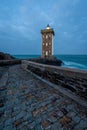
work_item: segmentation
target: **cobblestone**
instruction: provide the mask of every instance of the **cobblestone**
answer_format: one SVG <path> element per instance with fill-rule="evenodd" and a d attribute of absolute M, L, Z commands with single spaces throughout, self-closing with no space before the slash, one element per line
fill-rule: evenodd
<path fill-rule="evenodd" d="M 0 130 L 21 130 L 19 129 L 26 130 L 82 130 L 86 130 L 87 128 L 87 110 L 83 107 L 79 105 L 74 101 L 61 93 L 57 90 L 51 87 L 45 83 L 36 78 L 31 74 L 21 69 L 20 65 L 15 65 L 13 66 L 12 66 L 7 69 L 6 70 L 8 74 L 7 81 L 4 87 L 0 85 Z M 0 71 L 1 75 L 0 78 L 2 78 L 4 73 Z M 0 70 L 4 70 L 1 67 Z"/>

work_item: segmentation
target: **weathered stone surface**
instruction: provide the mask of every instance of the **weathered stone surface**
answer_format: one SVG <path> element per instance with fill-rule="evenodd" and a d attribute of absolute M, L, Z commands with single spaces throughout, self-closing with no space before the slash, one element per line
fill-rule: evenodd
<path fill-rule="evenodd" d="M 23 120 L 24 119 L 18 119 L 20 120 L 16 120 L 14 124 L 15 126 L 16 127 L 21 124 L 22 124 Z"/>
<path fill-rule="evenodd" d="M 35 126 L 35 130 L 42 130 L 42 128 L 40 124 Z"/>
<path fill-rule="evenodd" d="M 81 119 L 77 114 L 73 119 L 75 123 L 79 123 Z"/>
<path fill-rule="evenodd" d="M 55 123 L 51 126 L 51 130 L 62 130 L 62 128 L 61 124 L 57 123 Z"/>
<path fill-rule="evenodd" d="M 40 112 L 40 110 L 38 109 L 33 111 L 33 115 L 34 117 L 37 116 Z"/>
<path fill-rule="evenodd" d="M 79 130 L 78 129 L 80 130 L 85 129 L 86 130 L 87 128 L 87 118 L 82 120 L 75 126 L 75 130 Z"/>
<path fill-rule="evenodd" d="M 50 127 L 51 123 L 49 120 L 44 120 L 43 122 L 42 120 L 42 125 L 43 129 Z"/>
<path fill-rule="evenodd" d="M 52 71 L 53 67 L 51 70 L 50 67 L 46 68 L 42 65 L 42 67 L 40 66 L 39 68 L 36 64 L 36 66 L 34 65 L 33 67 L 33 64 L 28 64 L 26 69 L 30 70 L 31 71 L 41 77 L 57 85 L 59 85 L 63 87 L 63 88 L 68 90 L 84 99 L 87 99 L 87 80 L 84 78 L 80 79 L 78 76 L 77 78 L 73 76 L 72 77 L 68 75 L 69 76 L 60 73 L 58 72 Z M 57 92 L 51 91 L 51 93 L 55 93 Z"/>
<path fill-rule="evenodd" d="M 77 104 L 77 103 L 61 93 L 60 92 L 49 85 L 41 81 L 36 78 L 31 74 L 21 69 L 20 65 L 14 65 L 16 66 L 12 66 L 8 67 L 7 72 L 9 72 L 7 81 L 4 87 L 2 86 L 1 85 L 0 98 L 0 129 L 3 130 L 44 130 L 42 129 L 49 130 L 58 130 L 56 129 L 63 130 L 70 130 L 74 129 L 76 130 L 85 129 L 87 128 L 86 123 L 87 125 L 87 110 L 83 107 Z"/>
<path fill-rule="evenodd" d="M 62 111 L 65 116 L 68 112 L 66 109 L 67 108 L 61 108 L 60 110 Z"/>
<path fill-rule="evenodd" d="M 68 124 L 69 123 L 73 120 L 71 118 L 67 116 L 63 116 L 59 121 L 62 125 L 66 127 Z"/>

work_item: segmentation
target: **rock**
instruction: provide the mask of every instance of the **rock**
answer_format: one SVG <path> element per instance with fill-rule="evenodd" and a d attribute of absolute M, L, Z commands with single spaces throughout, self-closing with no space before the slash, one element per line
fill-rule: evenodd
<path fill-rule="evenodd" d="M 0 53 L 0 60 L 9 60 L 16 59 L 14 57 L 9 54 L 1 52 Z"/>
<path fill-rule="evenodd" d="M 52 65 L 57 66 L 61 66 L 63 63 L 61 60 L 54 57 L 52 58 L 39 58 L 29 59 L 32 61 L 43 64 Z"/>
<path fill-rule="evenodd" d="M 17 64 L 21 64 L 21 60 L 15 58 L 9 54 L 1 52 L 0 53 L 0 66 L 12 65 Z"/>

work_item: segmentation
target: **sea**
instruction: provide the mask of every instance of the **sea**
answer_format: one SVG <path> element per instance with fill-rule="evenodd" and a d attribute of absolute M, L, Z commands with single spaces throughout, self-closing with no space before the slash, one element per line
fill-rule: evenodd
<path fill-rule="evenodd" d="M 87 55 L 53 55 L 58 59 L 59 59 L 63 61 L 62 67 L 71 68 L 73 68 L 76 69 L 74 68 L 82 70 L 87 70 Z M 35 58 L 42 57 L 39 55 L 14 55 L 14 57 L 21 59 L 26 59 Z"/>

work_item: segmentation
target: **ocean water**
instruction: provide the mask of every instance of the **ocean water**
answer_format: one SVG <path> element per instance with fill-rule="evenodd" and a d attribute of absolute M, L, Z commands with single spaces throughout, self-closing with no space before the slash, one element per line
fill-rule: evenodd
<path fill-rule="evenodd" d="M 62 60 L 64 64 L 63 67 L 74 68 L 80 69 L 87 70 L 87 55 L 56 55 L 56 57 Z"/>
<path fill-rule="evenodd" d="M 62 60 L 63 62 L 62 68 L 63 67 L 74 68 L 78 69 L 87 70 L 87 55 L 55 55 L 55 57 Z M 23 59 L 36 58 L 40 57 L 40 55 L 14 55 L 15 57 L 21 59 L 22 58 Z"/>

